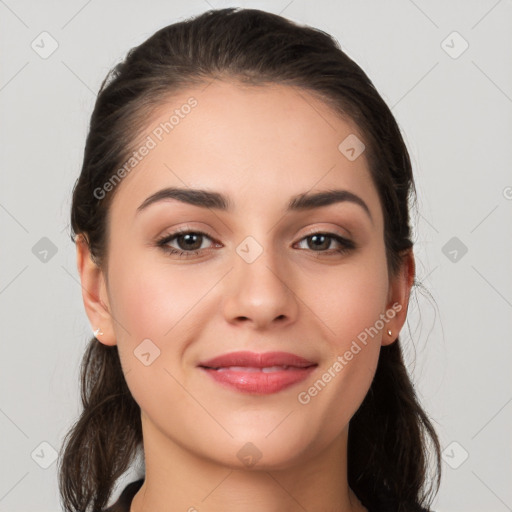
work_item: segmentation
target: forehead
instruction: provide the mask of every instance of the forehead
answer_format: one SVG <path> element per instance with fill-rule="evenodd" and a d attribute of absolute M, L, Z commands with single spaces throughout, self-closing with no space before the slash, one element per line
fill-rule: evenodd
<path fill-rule="evenodd" d="M 171 186 L 215 190 L 233 198 L 234 208 L 267 212 L 272 205 L 281 208 L 286 205 L 291 196 L 310 191 L 342 188 L 364 197 L 375 215 L 379 215 L 378 196 L 371 178 L 364 153 L 351 161 L 343 151 L 347 145 L 344 141 L 363 140 L 363 136 L 352 121 L 342 118 L 316 97 L 302 89 L 278 84 L 250 86 L 216 80 L 208 84 L 187 89 L 170 97 L 152 113 L 134 148 L 137 155 L 124 165 L 125 170 L 111 206 L 113 221 L 116 213 L 125 219 L 134 217 L 137 208 L 146 197 L 162 188 Z M 243 197 L 243 202 L 237 202 L 237 196 Z"/>

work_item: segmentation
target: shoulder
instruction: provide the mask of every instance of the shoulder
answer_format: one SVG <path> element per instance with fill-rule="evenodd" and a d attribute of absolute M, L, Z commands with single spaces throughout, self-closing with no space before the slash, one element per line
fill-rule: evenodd
<path fill-rule="evenodd" d="M 103 510 L 102 512 L 130 512 L 130 506 L 133 498 L 142 485 L 145 479 L 139 479 L 139 480 L 132 482 L 125 487 L 121 494 L 116 502 L 109 507 Z"/>

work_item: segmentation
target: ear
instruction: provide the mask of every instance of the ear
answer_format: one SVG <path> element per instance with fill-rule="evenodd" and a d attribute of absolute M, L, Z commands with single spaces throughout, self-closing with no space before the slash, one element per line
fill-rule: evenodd
<path fill-rule="evenodd" d="M 117 344 L 113 327 L 113 320 L 111 315 L 107 292 L 105 276 L 101 268 L 93 261 L 87 240 L 82 234 L 78 234 L 75 241 L 77 252 L 77 266 L 81 281 L 82 293 L 85 309 L 93 330 L 100 329 L 96 337 L 103 344 L 111 346 Z"/>
<path fill-rule="evenodd" d="M 395 342 L 404 324 L 406 319 L 411 289 L 414 283 L 415 275 L 415 261 L 412 248 L 401 252 L 402 261 L 401 266 L 396 276 L 390 278 L 388 299 L 388 303 L 386 309 L 386 317 L 390 319 L 385 325 L 383 330 L 382 345 L 384 346 Z M 389 329 L 392 335 L 387 334 Z"/>

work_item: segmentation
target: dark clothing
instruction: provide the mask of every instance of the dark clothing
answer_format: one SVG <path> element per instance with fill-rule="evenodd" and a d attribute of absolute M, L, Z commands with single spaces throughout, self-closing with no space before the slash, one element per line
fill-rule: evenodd
<path fill-rule="evenodd" d="M 104 510 L 103 512 L 130 512 L 130 508 L 133 498 L 143 484 L 144 479 L 140 479 L 127 485 L 121 494 L 117 502 L 110 507 Z M 379 509 L 372 509 L 368 508 L 368 512 L 396 512 L 397 508 L 396 506 L 389 505 L 384 507 L 379 507 Z M 424 509 L 415 511 L 416 512 L 431 512 Z"/>

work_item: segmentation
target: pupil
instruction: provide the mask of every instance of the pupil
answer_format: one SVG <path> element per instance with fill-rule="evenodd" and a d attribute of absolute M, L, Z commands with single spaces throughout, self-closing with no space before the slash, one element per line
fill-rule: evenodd
<path fill-rule="evenodd" d="M 197 247 L 193 247 L 188 243 L 191 242 L 194 244 L 194 238 L 197 245 L 197 240 L 199 237 L 198 235 L 194 234 L 184 234 L 186 235 L 182 235 L 181 239 L 182 238 L 186 240 L 186 244 L 184 245 L 190 245 L 186 248 L 189 249 L 195 249 L 200 248 L 200 242 L 199 245 Z"/>
<path fill-rule="evenodd" d="M 314 235 L 310 238 L 315 241 L 318 241 L 318 239 L 323 239 L 323 243 L 321 240 L 319 244 L 316 244 L 314 241 L 314 247 L 318 248 L 325 244 L 325 241 L 327 237 L 324 235 Z"/>

